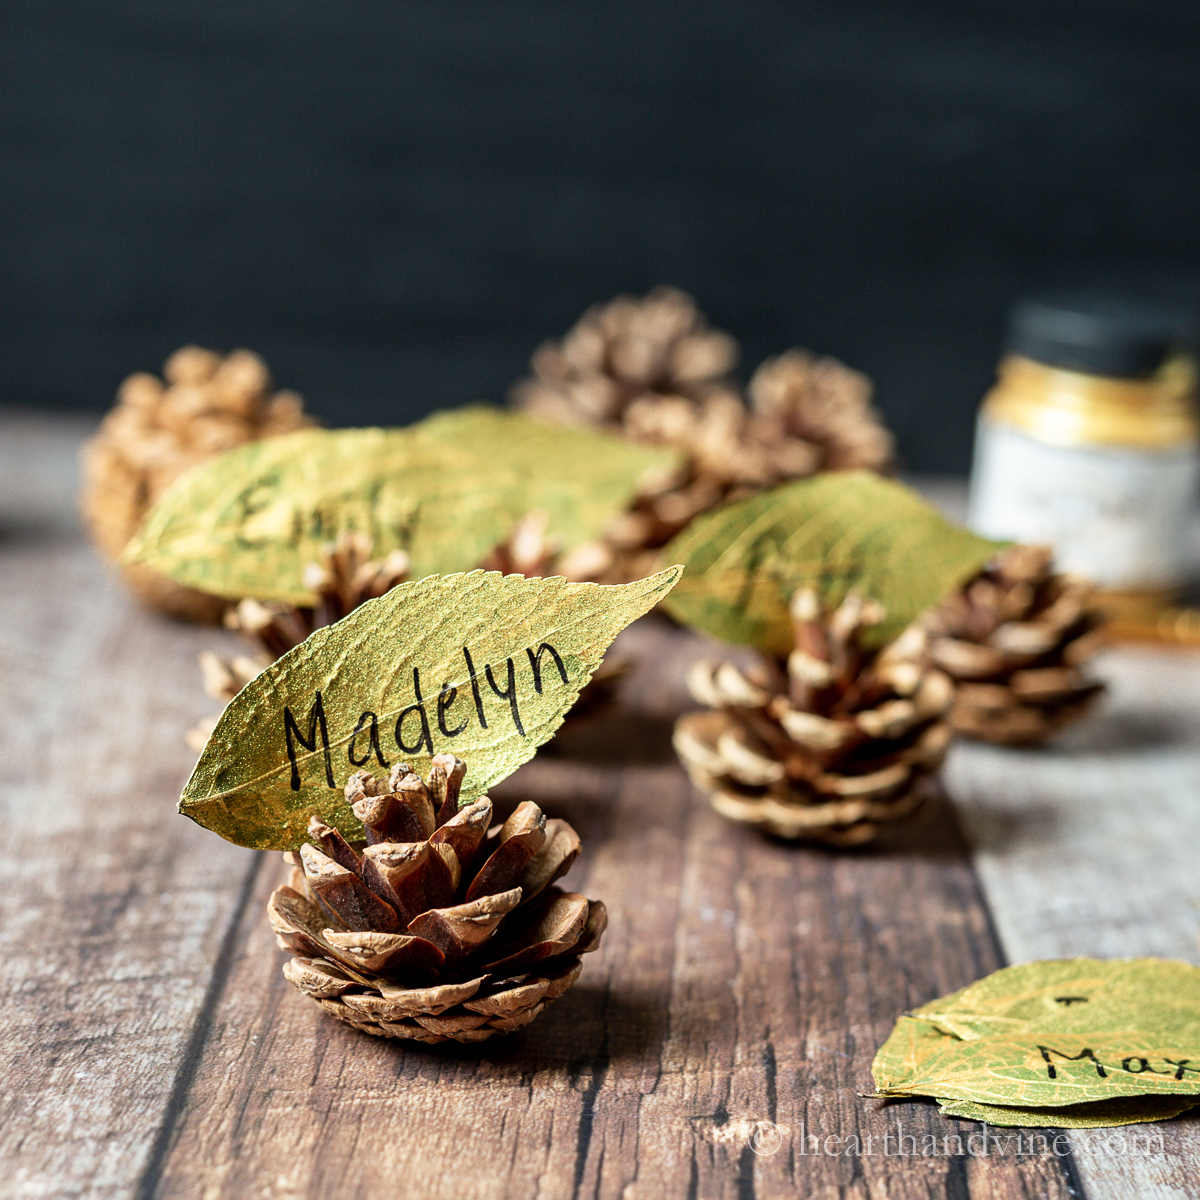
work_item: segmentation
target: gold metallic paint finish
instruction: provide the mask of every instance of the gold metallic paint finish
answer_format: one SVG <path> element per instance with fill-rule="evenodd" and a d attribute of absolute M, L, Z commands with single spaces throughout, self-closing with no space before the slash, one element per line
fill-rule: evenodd
<path fill-rule="evenodd" d="M 1000 363 L 998 383 L 984 399 L 983 417 L 1015 426 L 1042 443 L 1060 446 L 1106 445 L 1150 449 L 1187 446 L 1200 442 L 1200 425 L 1195 400 L 1195 363 L 1184 355 L 1171 360 L 1150 380 L 1128 380 L 1101 377 L 1050 367 L 1019 356 L 1008 356 Z"/>
<path fill-rule="evenodd" d="M 469 764 L 459 797 L 460 808 L 531 759 L 539 746 L 552 736 L 619 631 L 658 603 L 678 581 L 683 567 L 677 566 L 627 585 L 605 585 L 477 571 L 405 582 L 314 634 L 266 668 L 236 695 L 219 719 L 181 796 L 179 811 L 228 840 L 255 849 L 296 850 L 306 839 L 309 820 L 314 815 L 355 841 L 363 829 L 342 788 L 356 768 L 385 772 L 400 761 L 424 777 L 436 753 L 454 753 Z"/>
<path fill-rule="evenodd" d="M 243 445 L 191 469 L 165 492 L 124 552 L 123 563 L 137 562 L 175 580 L 219 596 L 309 605 L 314 597 L 303 581 L 306 564 L 320 559 L 325 545 L 346 530 L 370 535 L 373 554 L 380 558 L 399 548 L 410 556 L 413 577 L 470 570 L 511 534 L 516 523 L 536 509 L 550 514 L 548 534 L 568 552 L 600 538 L 610 521 L 631 503 L 646 472 L 666 473 L 679 467 L 677 451 L 640 445 L 598 431 L 557 426 L 520 414 L 477 406 L 433 414 L 414 426 L 395 429 L 306 430 Z"/>
<path fill-rule="evenodd" d="M 1105 629 L 1107 640 L 1116 643 L 1131 641 L 1169 644 L 1200 649 L 1200 609 L 1192 607 L 1179 607 L 1171 603 L 1172 597 L 1165 598 L 1159 593 L 1148 593 L 1140 606 L 1120 607 L 1108 604 L 1109 594 L 1101 594 L 1100 601 L 1112 615 Z M 1119 598 L 1123 600 L 1134 594 L 1122 593 Z"/>
<path fill-rule="evenodd" d="M 794 647 L 794 628 L 787 604 L 799 587 L 815 587 L 829 607 L 836 607 L 853 590 L 882 604 L 887 616 L 866 635 L 867 645 L 877 645 L 898 635 L 916 616 L 979 571 L 1007 543 L 982 538 L 946 520 L 912 489 L 866 470 L 822 473 L 716 509 L 697 518 L 664 548 L 663 559 L 683 563 L 689 570 L 665 607 L 682 622 L 725 641 L 753 646 L 766 653 L 785 655 Z"/>
<path fill-rule="evenodd" d="M 1183 587 L 1163 587 L 1142 589 L 1101 589 L 1096 594 L 1096 602 L 1110 620 L 1116 622 L 1154 623 L 1160 615 L 1179 602 L 1184 594 Z"/>
<path fill-rule="evenodd" d="M 1154 958 L 1109 959 L 1080 958 L 1034 962 L 1004 968 L 965 988 L 902 1015 L 871 1066 L 879 1095 L 934 1097 L 972 1119 L 990 1119 L 990 1105 L 1003 1109 L 1001 1124 L 1057 1125 L 1056 1112 L 1069 1108 L 1063 1126 L 1123 1124 L 1130 1118 L 1125 1105 L 1148 1105 L 1137 1114 L 1142 1119 L 1161 1119 L 1200 1101 L 1200 968 L 1188 963 Z"/>

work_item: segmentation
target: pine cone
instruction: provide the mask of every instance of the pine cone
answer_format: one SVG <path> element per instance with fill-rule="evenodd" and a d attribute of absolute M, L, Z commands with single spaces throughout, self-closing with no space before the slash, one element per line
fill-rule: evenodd
<path fill-rule="evenodd" d="M 544 343 L 530 361 L 534 376 L 516 383 L 509 394 L 514 405 L 549 420 L 576 425 L 593 425 L 638 441 L 690 450 L 695 440 L 725 442 L 731 419 L 739 428 L 745 411 L 731 376 L 739 351 L 734 338 L 710 327 L 690 296 L 671 287 L 658 287 L 643 298 L 623 296 L 589 309 L 559 343 Z M 697 475 L 691 465 L 645 482 L 640 500 L 616 522 L 606 545 L 591 547 L 592 559 L 579 567 L 590 571 L 590 578 L 613 582 L 641 577 L 653 569 L 653 550 L 665 544 L 691 517 L 723 500 L 727 489 Z"/>
<path fill-rule="evenodd" d="M 625 296 L 588 311 L 560 344 L 546 343 L 532 357 L 533 377 L 519 382 L 510 393 L 514 404 L 552 421 L 596 425 L 635 441 L 671 447 L 683 453 L 683 466 L 643 481 L 637 501 L 608 529 L 608 559 L 598 552 L 590 577 L 616 583 L 641 577 L 655 570 L 656 552 L 695 517 L 713 507 L 822 470 L 888 466 L 892 442 L 870 405 L 870 381 L 836 362 L 795 350 L 762 365 L 751 382 L 751 404 L 748 409 L 731 374 L 737 358 L 737 344 L 729 335 L 710 328 L 690 297 L 673 289 L 660 287 L 641 300 Z"/>
<path fill-rule="evenodd" d="M 779 481 L 822 471 L 861 469 L 884 471 L 892 464 L 893 438 L 881 423 L 880 414 L 871 406 L 872 384 L 866 376 L 831 358 L 816 357 L 807 351 L 793 349 L 762 364 L 751 378 L 749 388 L 752 412 L 748 437 L 771 449 L 773 471 Z"/>
<path fill-rule="evenodd" d="M 335 541 L 324 547 L 321 563 L 310 563 L 304 575 L 305 586 L 317 595 L 313 606 L 243 599 L 225 614 L 225 625 L 243 634 L 254 648 L 254 655 L 223 659 L 207 651 L 200 656 L 206 691 L 213 697 L 227 701 L 265 667 L 302 642 L 317 629 L 331 625 L 367 601 L 380 596 L 409 578 L 409 557 L 402 551 L 394 551 L 381 560 L 371 559 L 371 537 L 357 532 L 342 532 Z"/>
<path fill-rule="evenodd" d="M 386 788 L 366 771 L 350 776 L 345 796 L 366 829 L 366 845 L 350 846 L 339 833 L 313 818 L 289 882 L 271 896 L 267 915 L 281 945 L 295 956 L 283 967 L 288 981 L 332 1015 L 369 1034 L 435 1043 L 450 1039 L 470 1043 L 523 1027 L 572 986 L 582 968 L 578 956 L 596 948 L 608 920 L 604 904 L 549 886 L 569 868 L 581 849 L 578 837 L 566 822 L 547 819 L 533 802 L 523 802 L 502 826 L 488 830 L 493 805 L 486 796 L 459 810 L 458 795 L 466 764 L 450 755 L 437 755 L 425 783 L 404 764 L 393 767 Z"/>
<path fill-rule="evenodd" d="M 880 606 L 851 595 L 826 619 L 814 592 L 802 588 L 791 601 L 796 647 L 786 661 L 764 660 L 746 671 L 730 662 L 699 661 L 688 675 L 692 694 L 713 711 L 684 714 L 675 725 L 674 746 L 697 787 L 708 793 L 714 809 L 731 819 L 755 825 L 775 835 L 845 846 L 867 842 L 886 824 L 914 814 L 930 792 L 930 777 L 941 766 L 952 734 L 946 716 L 952 700 L 952 684 L 942 672 L 923 663 L 924 634 L 913 627 L 875 654 L 861 648 L 862 631 L 883 619 Z"/>
<path fill-rule="evenodd" d="M 224 613 L 226 626 L 242 634 L 250 645 L 250 653 L 225 657 L 206 650 L 198 658 L 206 693 L 226 704 L 268 665 L 308 638 L 315 630 L 332 624 L 370 599 L 377 598 L 409 577 L 409 558 L 403 551 L 394 551 L 381 560 L 371 559 L 371 537 L 361 533 L 343 531 L 336 540 L 323 548 L 321 563 L 309 563 L 304 576 L 305 585 L 317 595 L 312 606 L 244 599 Z M 204 717 L 185 733 L 186 744 L 197 753 L 202 752 L 221 714 Z"/>
<path fill-rule="evenodd" d="M 545 342 L 532 357 L 533 378 L 520 381 L 511 392 L 515 404 L 545 418 L 569 424 L 597 425 L 620 431 L 627 408 L 640 398 L 668 396 L 697 401 L 725 382 L 737 361 L 737 344 L 728 334 L 709 328 L 690 297 L 674 288 L 658 287 L 642 299 L 624 296 L 589 309 L 559 343 Z"/>
<path fill-rule="evenodd" d="M 1031 745 L 1042 743 L 1064 725 L 1087 713 L 1105 688 L 1081 669 L 1102 643 L 1102 616 L 1093 603 L 1093 586 L 1086 580 L 1053 571 L 1052 552 L 1047 547 L 1016 545 L 1004 551 L 967 584 L 920 621 L 929 638 L 928 660 L 949 674 L 957 686 L 950 720 L 958 733 L 998 744 Z"/>
<path fill-rule="evenodd" d="M 246 350 L 236 350 L 223 359 L 214 352 L 189 345 L 175 352 L 164 365 L 165 384 L 148 373 L 133 374 L 120 385 L 117 403 L 83 451 L 82 511 L 96 546 L 114 562 L 137 531 L 147 511 L 175 479 L 188 468 L 243 443 L 312 425 L 303 413 L 301 397 L 290 391 L 273 392 L 270 377 L 261 359 Z M 158 573 L 136 566 L 122 569 L 127 584 L 141 599 L 169 614 L 200 620 L 218 620 L 227 606 L 224 600 L 177 584 Z"/>

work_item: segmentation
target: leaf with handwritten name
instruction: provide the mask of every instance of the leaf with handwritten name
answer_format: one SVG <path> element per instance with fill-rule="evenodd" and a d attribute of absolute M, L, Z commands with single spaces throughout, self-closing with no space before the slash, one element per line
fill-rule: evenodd
<path fill-rule="evenodd" d="M 320 558 L 321 547 L 345 529 L 369 533 L 376 558 L 398 548 L 409 552 L 414 576 L 471 570 L 530 512 L 541 509 L 550 517 L 546 536 L 567 552 L 599 537 L 614 515 L 628 506 L 645 474 L 672 470 L 678 458 L 673 451 L 634 444 L 597 431 L 553 425 L 519 413 L 476 407 L 436 414 L 413 427 L 395 429 L 306 430 L 241 446 L 198 466 L 177 480 L 148 515 L 121 560 L 137 563 L 212 594 L 303 604 L 312 600 L 303 580 L 305 565 Z"/>
<path fill-rule="evenodd" d="M 1080 957 L 1069 959 L 1043 960 L 1005 967 L 952 994 L 914 1010 L 913 1017 L 927 1022 L 943 1033 L 962 1039 L 1047 1030 L 1082 1034 L 1151 1028 L 1200 1031 L 1200 968 L 1178 960 L 1154 958 L 1104 959 Z"/>
<path fill-rule="evenodd" d="M 829 604 L 837 605 L 850 589 L 879 601 L 886 610 L 885 622 L 869 634 L 879 644 L 893 637 L 923 611 L 975 573 L 1003 544 L 979 537 L 945 519 L 913 490 L 867 471 L 823 473 L 723 507 L 697 518 L 666 547 L 665 559 L 684 563 L 688 573 L 666 607 L 679 619 L 726 641 L 751 645 L 767 653 L 786 654 L 794 645 L 787 601 L 801 585 L 815 586 Z"/>
<path fill-rule="evenodd" d="M 966 1040 L 949 1039 L 938 1052 L 930 1056 L 915 1075 L 879 1088 L 886 1095 L 920 1095 L 1023 1107 L 1062 1106 L 1109 1098 L 1157 1093 L 1200 1096 L 1200 1036 L 1175 1037 L 1162 1031 L 1135 1031 L 1080 1035 L 1043 1031 Z"/>
<path fill-rule="evenodd" d="M 468 763 L 459 803 L 466 804 L 527 761 L 555 731 L 619 631 L 658 603 L 675 584 L 683 568 L 676 567 L 620 587 L 485 572 L 429 577 L 401 585 L 314 634 L 263 671 L 233 699 L 220 718 L 180 799 L 180 811 L 232 842 L 259 849 L 293 849 L 303 842 L 309 817 L 314 814 L 349 837 L 362 837 L 361 826 L 343 799 L 346 778 L 360 768 L 382 774 L 399 761 L 425 775 L 432 755 L 449 751 Z"/>
<path fill-rule="evenodd" d="M 1054 1128 L 1088 1128 L 1109 1127 L 1169 1120 L 1200 1104 L 1200 1097 L 1174 1096 L 1134 1096 L 1052 1108 L 1028 1108 L 939 1099 L 940 1111 L 943 1115 L 1007 1127 Z"/>
<path fill-rule="evenodd" d="M 880 1094 L 892 1096 L 934 1096 L 941 1102 L 992 1105 L 1023 1111 L 1008 1123 L 1024 1123 L 1029 1108 L 1065 1109 L 1128 1097 L 1200 1097 L 1200 969 L 1187 963 L 1152 958 L 1107 960 L 1081 958 L 1030 963 L 1008 968 L 901 1017 L 871 1068 Z M 1093 1108 L 1079 1114 L 1097 1125 L 1107 1123 L 1104 1110 Z"/>

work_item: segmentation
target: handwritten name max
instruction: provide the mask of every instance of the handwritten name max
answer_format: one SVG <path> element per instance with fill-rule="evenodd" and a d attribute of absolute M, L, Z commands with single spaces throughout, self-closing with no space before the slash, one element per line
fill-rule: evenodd
<path fill-rule="evenodd" d="M 1054 1059 L 1061 1063 L 1086 1061 L 1091 1063 L 1099 1078 L 1107 1078 L 1111 1072 L 1121 1071 L 1130 1074 L 1170 1075 L 1174 1080 L 1183 1080 L 1186 1075 L 1200 1074 L 1200 1065 L 1192 1065 L 1192 1059 L 1176 1060 L 1164 1057 L 1153 1060 L 1161 1062 L 1161 1067 L 1152 1066 L 1152 1060 L 1143 1056 L 1133 1055 L 1123 1058 L 1118 1064 L 1111 1062 L 1106 1064 L 1099 1059 L 1091 1048 L 1085 1048 L 1077 1054 L 1071 1055 L 1050 1046 L 1038 1045 L 1038 1049 L 1045 1064 L 1048 1079 L 1056 1079 L 1059 1073 Z"/>
<path fill-rule="evenodd" d="M 453 741 L 470 727 L 473 715 L 482 729 L 490 728 L 484 705 L 485 689 L 508 705 L 508 716 L 519 736 L 528 737 L 521 717 L 516 667 L 512 656 L 505 660 L 502 685 L 489 663 L 478 673 L 469 648 L 461 650 L 470 686 L 470 701 L 448 682 L 444 682 L 435 699 L 426 700 L 422 692 L 419 668 L 413 668 L 414 702 L 400 712 L 390 733 L 398 750 L 405 755 L 434 754 L 433 725 L 444 740 Z M 291 790 L 299 790 L 302 785 L 297 748 L 313 753 L 322 750 L 327 786 L 336 789 L 327 723 L 321 692 L 317 691 L 307 717 L 307 731 L 303 730 L 291 708 L 285 706 L 282 719 L 284 739 L 291 770 Z M 355 768 L 366 767 L 373 757 L 384 769 L 392 765 L 384 753 L 377 713 L 363 710 L 347 745 L 348 762 Z M 570 681 L 558 649 L 544 641 L 538 647 L 525 649 L 533 688 L 539 696 L 543 692 L 545 668 L 556 669 L 564 686 Z"/>

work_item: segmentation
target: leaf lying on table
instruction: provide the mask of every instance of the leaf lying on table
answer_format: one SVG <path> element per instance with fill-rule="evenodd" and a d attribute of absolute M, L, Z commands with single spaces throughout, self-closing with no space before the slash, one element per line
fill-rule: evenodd
<path fill-rule="evenodd" d="M 723 507 L 697 518 L 665 548 L 665 559 L 684 563 L 688 573 L 667 606 L 676 618 L 726 641 L 751 645 L 767 653 L 786 654 L 794 643 L 787 603 L 799 586 L 815 586 L 829 608 L 835 608 L 851 589 L 877 601 L 886 609 L 886 620 L 871 632 L 876 645 L 891 639 L 923 611 L 979 570 L 1003 544 L 983 539 L 945 519 L 910 488 L 865 470 L 820 474 Z"/>
<path fill-rule="evenodd" d="M 1078 958 L 1040 961 L 1006 967 L 954 993 L 919 1008 L 909 1015 L 927 1022 L 941 1032 L 961 1039 L 1043 1030 L 1084 1034 L 1151 1028 L 1169 1029 L 1189 1036 L 1200 1033 L 1200 968 L 1181 961 L 1153 958 L 1113 959 Z"/>
<path fill-rule="evenodd" d="M 935 1096 L 949 1115 L 972 1116 L 976 1105 L 988 1114 L 974 1118 L 1004 1124 L 1070 1125 L 1104 1125 L 1170 1117 L 1200 1101 L 1200 967 L 1157 958 L 1104 960 L 1081 958 L 1030 963 L 1006 969 L 902 1016 L 872 1065 L 879 1094 L 891 1096 Z"/>
<path fill-rule="evenodd" d="M 1200 1104 L 1200 1097 L 1162 1096 L 1136 1096 L 1052 1108 L 1027 1108 L 982 1104 L 947 1099 L 939 1102 L 941 1115 L 982 1122 L 997 1126 L 1016 1126 L 1038 1128 L 1093 1128 L 1145 1123 L 1171 1119 Z"/>
<path fill-rule="evenodd" d="M 551 425 L 525 415 L 476 407 L 439 414 L 406 429 L 308 430 L 239 447 L 196 467 L 176 481 L 149 514 L 121 561 L 147 566 L 180 582 L 217 595 L 304 604 L 312 599 L 303 582 L 304 569 L 339 532 L 353 530 L 370 534 L 374 554 L 381 558 L 397 548 L 409 552 L 414 576 L 470 570 L 532 510 L 549 513 L 548 535 L 567 552 L 599 537 L 610 520 L 632 500 L 644 475 L 671 469 L 678 459 L 673 451 L 638 445 L 595 431 Z"/>
<path fill-rule="evenodd" d="M 622 586 L 570 583 L 559 577 L 540 579 L 478 571 L 463 575 L 431 576 L 399 586 L 311 636 L 250 681 L 223 712 L 180 799 L 180 811 L 234 843 L 260 849 L 293 849 L 305 841 L 309 817 L 315 815 L 353 840 L 363 831 L 344 798 L 342 784 L 357 769 L 381 771 L 402 760 L 424 775 L 434 754 L 450 751 L 471 764 L 460 793 L 460 806 L 467 804 L 532 757 L 537 747 L 552 736 L 617 633 L 667 595 L 682 571 L 677 567 Z"/>

